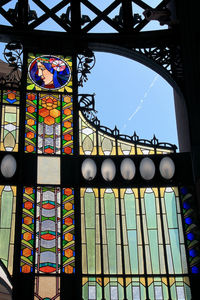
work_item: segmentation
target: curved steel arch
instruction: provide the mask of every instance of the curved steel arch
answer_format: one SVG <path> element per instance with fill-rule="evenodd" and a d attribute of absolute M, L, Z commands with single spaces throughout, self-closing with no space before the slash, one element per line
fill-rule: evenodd
<path fill-rule="evenodd" d="M 109 44 L 89 43 L 89 48 L 90 48 L 94 51 L 101 52 L 105 52 L 113 54 L 116 54 L 136 61 L 142 64 L 151 69 L 157 73 L 162 77 L 171 85 L 173 89 L 175 89 L 178 94 L 184 99 L 183 93 L 180 86 L 179 85 L 172 76 L 169 71 L 168 71 L 163 67 L 152 59 L 146 56 L 146 55 L 134 50 L 122 47 L 117 45 Z"/>

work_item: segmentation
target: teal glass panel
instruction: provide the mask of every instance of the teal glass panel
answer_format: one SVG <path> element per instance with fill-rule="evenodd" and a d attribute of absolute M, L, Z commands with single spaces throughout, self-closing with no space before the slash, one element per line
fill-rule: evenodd
<path fill-rule="evenodd" d="M 101 271 L 101 259 L 100 244 L 99 209 L 99 199 L 100 198 L 96 197 L 97 193 L 97 189 L 92 189 L 89 188 L 81 190 L 82 196 L 81 201 L 81 205 L 82 235 L 81 233 L 82 239 L 82 270 L 84 274 L 99 274 Z"/>
<path fill-rule="evenodd" d="M 161 231 L 161 227 L 160 210 L 158 200 L 156 197 L 155 193 L 157 193 L 157 189 L 147 188 L 144 192 L 144 199 L 142 199 L 143 222 L 144 232 L 144 239 L 146 247 L 145 246 L 146 255 L 147 269 L 147 273 L 152 274 L 150 273 L 156 274 L 165 273 L 164 253 L 163 248 L 163 243 Z"/>
<path fill-rule="evenodd" d="M 101 202 L 102 224 L 102 229 L 103 249 L 104 271 L 107 274 L 121 274 L 122 272 L 121 244 L 120 230 L 119 213 L 119 205 L 118 200 L 116 196 L 118 192 L 113 189 L 106 189 L 105 191 L 101 190 Z"/>
<path fill-rule="evenodd" d="M 138 197 L 136 198 L 135 194 L 137 195 L 138 193 L 136 189 L 130 189 L 130 188 L 123 191 L 122 189 L 120 190 L 121 204 L 122 223 L 123 237 L 124 250 L 125 262 L 125 274 L 138 274 L 144 272 L 143 267 L 143 253 L 141 237 L 141 230 L 139 210 L 139 204 Z"/>
<path fill-rule="evenodd" d="M 179 274 L 183 273 L 187 273 L 187 265 L 185 249 L 182 224 L 179 203 L 179 198 L 175 196 L 175 191 L 171 187 L 165 189 L 163 203 L 162 202 L 165 234 L 166 243 L 167 257 L 168 261 L 169 273 L 175 273 Z"/>
<path fill-rule="evenodd" d="M 124 299 L 124 295 L 123 280 L 122 278 L 117 278 L 114 277 L 110 278 L 105 278 L 104 281 L 104 287 L 105 299 L 112 300 L 122 300 Z"/>
<path fill-rule="evenodd" d="M 14 246 L 15 223 L 16 205 L 16 187 L 12 186 L 0 186 L 0 258 L 1 260 L 7 268 L 10 274 L 12 275 L 13 269 Z"/>

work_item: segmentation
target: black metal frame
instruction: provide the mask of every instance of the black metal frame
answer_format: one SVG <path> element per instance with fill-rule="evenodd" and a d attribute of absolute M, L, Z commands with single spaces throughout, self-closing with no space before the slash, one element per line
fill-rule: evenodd
<path fill-rule="evenodd" d="M 78 147 L 78 113 L 79 107 L 86 117 L 92 115 L 94 110 L 94 103 L 90 104 L 93 109 L 80 106 L 78 91 L 77 67 L 77 55 L 82 53 L 87 48 L 92 49 L 100 47 L 109 47 L 111 52 L 118 48 L 137 54 L 144 62 L 150 60 L 153 66 L 158 65 L 161 74 L 168 74 L 169 78 L 184 92 L 182 58 L 178 28 L 175 24 L 170 29 L 151 32 L 140 32 L 150 20 L 144 19 L 135 25 L 133 21 L 134 15 L 132 9 L 132 4 L 139 5 L 143 10 L 153 9 L 142 0 L 116 0 L 102 12 L 88 0 L 73 1 L 63 0 L 50 9 L 40 0 L 32 0 L 45 12 L 41 17 L 30 20 L 31 11 L 28 6 L 28 0 L 18 0 L 18 10 L 13 11 L 15 18 L 11 18 L 11 14 L 2 7 L 11 0 L 2 0 L 0 6 L 0 13 L 12 26 L 0 25 L 0 40 L 4 42 L 20 41 L 24 48 L 24 60 L 21 83 L 20 126 L 20 138 L 19 153 L 14 154 L 18 163 L 18 170 L 12 180 L 6 180 L 0 175 L 1 184 L 12 184 L 18 186 L 17 198 L 18 206 L 16 222 L 15 261 L 13 281 L 14 287 L 13 298 L 30 299 L 33 295 L 34 274 L 28 275 L 19 273 L 21 234 L 21 218 L 22 210 L 23 186 L 28 185 L 37 186 L 36 177 L 37 172 L 36 157 L 30 154 L 24 154 L 25 118 L 25 96 L 26 76 L 27 68 L 26 64 L 28 51 L 46 53 L 48 49 L 57 54 L 73 55 L 73 70 L 74 126 L 74 156 L 61 158 L 61 188 L 66 186 L 66 177 L 70 186 L 74 186 L 76 199 L 80 198 L 80 187 L 113 187 L 129 187 L 131 183 L 122 179 L 120 175 L 117 175 L 113 182 L 105 182 L 100 174 L 94 181 L 87 182 L 80 173 L 81 165 L 86 156 L 79 156 Z M 193 177 L 190 160 L 190 154 L 184 154 L 169 154 L 176 166 L 176 172 L 174 177 L 171 181 L 167 181 L 160 177 L 158 171 L 153 179 L 148 182 L 142 181 L 138 172 L 130 187 L 162 187 L 171 184 L 178 186 L 185 185 L 193 185 Z M 77 271 L 76 275 L 61 275 L 61 298 L 68 294 L 70 299 L 79 298 L 81 294 L 81 253 L 76 250 L 76 265 Z M 87 119 L 94 126 L 108 135 L 137 144 L 156 147 L 160 146 L 175 150 L 175 145 L 159 144 L 154 137 L 152 141 L 140 140 L 136 134 L 132 137 L 120 135 L 118 129 L 111 130 L 100 125 L 98 118 Z M 118 32 L 113 34 L 93 34 L 88 32 L 102 20 L 106 22 Z M 34 29 L 48 19 L 52 18 L 65 32 L 41 31 Z M 80 216 L 80 204 L 77 200 L 75 217 L 77 248 L 81 249 Z M 96 14 L 96 18 L 82 25 L 81 4 L 83 4 Z M 122 6 L 122 23 L 117 23 L 108 16 L 115 8 Z M 62 8 L 70 6 L 71 16 L 66 23 L 67 15 L 62 18 L 56 15 Z M 170 0 L 162 0 L 155 10 L 163 10 L 169 4 Z M 195 294 L 198 285 L 196 277 L 190 274 L 192 288 Z M 113 160 L 116 164 L 118 174 L 123 157 L 113 156 Z M 162 155 L 153 155 L 151 157 L 158 169 Z M 99 174 L 101 164 L 105 157 L 96 156 L 95 158 Z M 78 288 L 76 285 L 76 296 L 74 296 L 74 290 L 69 292 L 69 286 L 75 287 L 75 281 L 79 282 Z M 143 156 L 135 156 L 134 161 L 137 168 Z M 66 166 L 72 171 L 72 176 L 66 173 Z M 1 152 L 0 157 L 4 157 L 5 153 Z M 53 46 L 51 40 L 57 41 Z M 31 174 L 28 169 L 31 164 Z M 1 86 L 6 86 L 4 81 Z M 181 171 L 184 164 L 184 172 Z"/>

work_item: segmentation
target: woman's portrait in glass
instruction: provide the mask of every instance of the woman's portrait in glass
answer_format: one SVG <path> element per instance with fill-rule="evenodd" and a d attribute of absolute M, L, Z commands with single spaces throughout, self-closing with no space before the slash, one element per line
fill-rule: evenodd
<path fill-rule="evenodd" d="M 64 86 L 69 82 L 71 74 L 70 73 L 70 69 L 67 63 L 61 59 L 55 56 L 51 56 L 45 55 L 47 56 L 41 56 L 37 58 L 32 61 L 29 67 L 29 75 L 32 81 L 38 86 L 42 88 L 49 89 L 58 89 Z"/>

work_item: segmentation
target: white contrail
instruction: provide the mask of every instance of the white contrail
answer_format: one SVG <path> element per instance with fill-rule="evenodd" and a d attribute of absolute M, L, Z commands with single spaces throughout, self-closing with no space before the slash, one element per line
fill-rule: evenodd
<path fill-rule="evenodd" d="M 140 101 L 140 102 L 135 111 L 129 116 L 128 121 L 130 121 L 143 106 L 145 98 L 147 98 L 149 92 L 154 85 L 159 75 L 157 74 L 152 81 L 148 88 L 145 92 L 143 97 Z"/>

